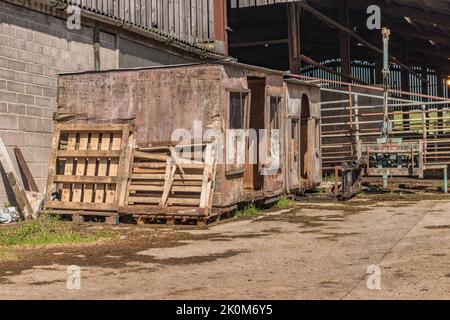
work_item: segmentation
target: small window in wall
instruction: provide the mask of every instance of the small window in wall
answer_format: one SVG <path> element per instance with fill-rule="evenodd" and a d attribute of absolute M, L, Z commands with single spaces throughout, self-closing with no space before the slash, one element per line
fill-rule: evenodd
<path fill-rule="evenodd" d="M 230 100 L 229 123 L 229 129 L 244 129 L 244 122 L 245 106 L 247 97 L 247 93 L 239 92 L 230 92 Z"/>

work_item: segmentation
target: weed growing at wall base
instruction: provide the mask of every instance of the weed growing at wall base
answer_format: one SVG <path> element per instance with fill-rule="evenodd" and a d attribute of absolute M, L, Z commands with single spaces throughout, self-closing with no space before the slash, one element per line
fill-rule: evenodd
<path fill-rule="evenodd" d="M 258 215 L 260 213 L 260 209 L 258 209 L 254 204 L 247 206 L 241 210 L 239 210 L 235 211 L 234 216 L 240 218 L 250 217 Z"/>
<path fill-rule="evenodd" d="M 280 209 L 284 209 L 290 207 L 291 205 L 291 200 L 289 199 L 285 196 L 283 196 L 277 201 L 276 206 L 276 207 Z"/>

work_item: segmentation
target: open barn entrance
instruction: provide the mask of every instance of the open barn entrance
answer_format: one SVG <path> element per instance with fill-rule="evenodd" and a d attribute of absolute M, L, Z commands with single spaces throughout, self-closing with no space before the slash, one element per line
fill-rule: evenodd
<path fill-rule="evenodd" d="M 309 148 L 310 130 L 309 125 L 311 116 L 309 98 L 305 93 L 302 97 L 301 108 L 301 141 L 300 145 L 301 161 L 301 177 L 304 179 L 308 179 L 309 165 L 309 156 L 310 152 Z"/>
<path fill-rule="evenodd" d="M 265 87 L 266 83 L 264 78 L 254 78 L 252 77 L 248 79 L 248 85 L 251 92 L 251 102 L 249 116 L 249 129 L 257 134 L 250 134 L 249 142 L 247 151 L 249 160 L 247 164 L 244 179 L 244 185 L 245 189 L 254 190 L 262 190 L 264 185 L 264 176 L 262 176 L 260 172 L 261 166 L 259 157 L 261 148 L 260 143 L 259 130 L 264 129 L 265 117 Z"/>

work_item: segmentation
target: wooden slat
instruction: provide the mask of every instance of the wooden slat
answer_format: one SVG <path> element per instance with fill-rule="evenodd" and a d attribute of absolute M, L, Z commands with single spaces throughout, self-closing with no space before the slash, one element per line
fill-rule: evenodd
<path fill-rule="evenodd" d="M 30 219 L 36 217 L 32 209 L 22 185 L 21 184 L 17 172 L 16 172 L 10 157 L 4 144 L 2 139 L 0 137 L 0 162 L 6 174 L 8 181 L 16 199 L 17 203 L 19 206 L 19 211 L 22 219 Z"/>
<path fill-rule="evenodd" d="M 95 203 L 102 203 L 104 202 L 105 190 L 106 186 L 102 184 L 97 184 L 96 186 Z M 103 133 L 102 136 L 100 146 L 100 150 L 104 151 L 109 150 L 111 141 L 111 134 L 107 133 Z M 101 159 L 99 163 L 98 170 L 98 176 L 101 177 L 105 177 L 107 174 L 107 159 Z"/>
<path fill-rule="evenodd" d="M 119 172 L 118 178 L 119 178 L 117 185 L 116 192 L 116 203 L 117 207 L 124 206 L 126 202 L 127 196 L 127 188 L 131 180 L 129 178 L 131 174 L 131 165 L 133 161 L 133 146 L 135 145 L 134 136 L 131 132 L 131 127 L 127 126 L 123 127 L 122 140 L 122 146 L 121 144 L 122 153 L 120 159 L 118 172 Z"/>
<path fill-rule="evenodd" d="M 54 179 L 54 183 L 78 184 L 113 184 L 117 183 L 117 177 L 110 177 L 88 176 L 77 176 L 67 175 L 69 176 L 61 175 L 57 175 Z M 87 202 L 92 202 L 90 201 L 84 201 Z M 90 199 L 92 198 L 87 198 Z"/>
<path fill-rule="evenodd" d="M 167 206 L 178 205 L 195 206 L 199 206 L 200 203 L 200 199 L 196 199 L 174 198 L 169 198 L 167 202 Z M 139 203 L 152 204 L 156 205 L 160 203 L 161 199 L 162 198 L 154 197 L 129 197 L 129 202 L 132 203 Z"/>
<path fill-rule="evenodd" d="M 166 178 L 165 174 L 133 174 L 132 177 L 133 180 L 165 180 Z M 188 174 L 183 176 L 180 174 L 175 174 L 174 179 L 177 180 L 185 180 L 190 181 L 188 180 L 198 181 L 202 181 L 203 177 L 202 174 L 196 175 L 192 175 Z"/>
<path fill-rule="evenodd" d="M 163 192 L 164 190 L 164 186 L 162 185 L 131 185 L 129 189 L 131 191 L 140 191 L 159 192 Z M 173 185 L 171 189 L 172 192 L 189 193 L 199 193 L 203 190 L 201 186 L 177 186 Z"/>
<path fill-rule="evenodd" d="M 92 184 L 87 184 L 85 187 L 83 202 L 88 203 L 96 201 L 93 199 L 94 191 L 94 184 L 95 182 L 90 183 Z M 97 160 L 93 158 L 89 158 L 88 161 L 86 173 L 87 176 L 94 176 L 96 172 L 96 168 Z M 89 149 L 91 151 L 95 151 L 98 149 L 99 141 L 99 134 L 97 133 L 92 133 L 91 135 Z"/>
<path fill-rule="evenodd" d="M 20 148 L 17 147 L 13 149 L 20 169 L 23 173 L 26 179 L 27 185 L 28 183 L 28 191 L 39 192 L 39 190 L 33 176 L 32 175 Z M 24 185 L 26 191 L 27 189 Z"/>
<path fill-rule="evenodd" d="M 143 159 L 157 161 L 161 161 L 166 162 L 169 157 L 171 156 L 158 154 L 151 153 L 147 153 L 139 151 L 135 151 L 134 154 L 134 158 L 137 159 Z"/>
<path fill-rule="evenodd" d="M 122 139 L 122 131 L 121 133 L 117 133 L 113 134 L 112 141 L 112 145 L 111 149 L 114 151 L 118 151 L 120 155 L 120 151 Z M 115 199 L 116 190 L 116 186 L 112 185 L 108 185 L 106 188 L 106 203 L 113 203 Z M 111 159 L 111 161 L 109 171 L 109 176 L 112 177 L 116 177 L 118 173 L 119 161 L 118 157 L 117 159 Z"/>
<path fill-rule="evenodd" d="M 176 165 L 172 165 L 172 162 L 169 158 L 167 161 L 167 165 L 165 177 L 165 182 L 166 180 L 162 197 L 161 196 L 160 206 L 165 206 L 167 202 L 173 183 L 177 167 Z"/>
<path fill-rule="evenodd" d="M 134 163 L 133 166 L 134 168 L 145 169 L 156 169 L 160 168 L 165 170 L 166 166 L 166 163 Z M 187 163 L 180 163 L 179 166 L 180 167 L 184 169 L 197 169 L 201 170 L 204 169 L 204 163 L 191 163 L 193 164 Z"/>
<path fill-rule="evenodd" d="M 45 198 L 45 203 L 51 200 L 53 195 L 53 191 L 58 191 L 54 189 L 54 184 L 53 180 L 56 174 L 57 151 L 59 147 L 60 142 L 61 124 L 55 124 L 54 131 L 52 141 L 52 148 L 49 161 L 48 173 L 47 186 Z"/>
<path fill-rule="evenodd" d="M 116 211 L 117 209 L 114 205 L 110 204 L 100 203 L 81 203 L 65 202 L 53 201 L 50 201 L 46 202 L 46 207 L 52 209 L 58 210 L 59 209 L 87 210 L 98 211 Z"/>
<path fill-rule="evenodd" d="M 102 150 L 96 151 L 76 150 L 62 150 L 58 151 L 58 157 L 61 158 L 119 158 L 120 154 L 120 150 Z"/>
<path fill-rule="evenodd" d="M 117 132 L 122 132 L 124 125 L 122 124 L 94 124 L 96 125 L 88 124 L 75 123 L 73 124 L 62 124 L 60 129 L 64 132 L 73 133 L 79 133 L 83 131 L 100 133 L 101 132 L 110 132 L 108 133 Z"/>
<path fill-rule="evenodd" d="M 65 202 L 69 202 L 71 197 L 71 184 L 65 184 L 64 183 L 61 197 L 61 201 Z M 75 150 L 76 146 L 76 133 L 70 133 L 68 137 L 68 141 L 67 150 L 71 151 Z M 73 174 L 74 159 L 67 159 L 65 166 L 64 175 L 69 176 Z"/>
<path fill-rule="evenodd" d="M 81 202 L 83 190 L 83 185 L 81 184 L 75 184 L 74 187 L 73 193 L 72 202 Z M 79 148 L 78 146 L 78 149 L 82 152 L 86 152 L 86 151 L 88 147 L 88 132 L 84 132 L 80 134 Z M 86 158 L 79 158 L 76 165 L 76 170 L 75 174 L 79 177 L 84 175 L 85 170 L 86 166 Z"/>

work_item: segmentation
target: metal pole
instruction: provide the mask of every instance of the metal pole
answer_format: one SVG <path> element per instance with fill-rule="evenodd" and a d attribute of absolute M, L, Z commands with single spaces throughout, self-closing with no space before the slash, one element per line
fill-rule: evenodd
<path fill-rule="evenodd" d="M 448 194 L 448 167 L 445 167 L 444 170 L 444 190 L 445 194 Z"/>
<path fill-rule="evenodd" d="M 383 39 L 383 53 L 384 57 L 383 62 L 383 68 L 382 72 L 383 76 L 384 91 L 383 95 L 384 99 L 384 111 L 383 126 L 382 137 L 387 139 L 388 133 L 388 128 L 389 118 L 388 114 L 389 110 L 388 111 L 389 97 L 389 76 L 390 72 L 389 67 L 389 42 L 390 30 L 384 27 L 382 31 Z"/>

